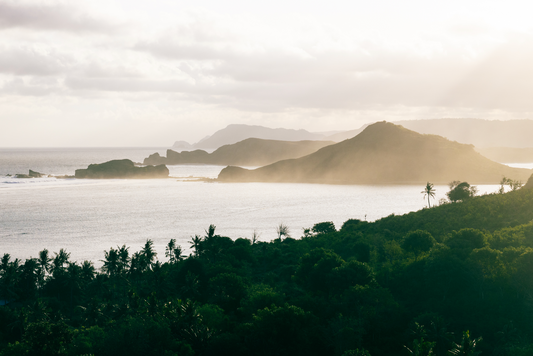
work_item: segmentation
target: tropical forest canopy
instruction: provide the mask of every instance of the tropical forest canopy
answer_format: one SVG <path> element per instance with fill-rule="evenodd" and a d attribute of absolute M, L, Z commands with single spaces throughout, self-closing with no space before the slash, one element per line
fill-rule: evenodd
<path fill-rule="evenodd" d="M 0 355 L 355 355 L 477 355 L 531 355 L 533 351 L 532 319 L 533 315 L 533 189 L 523 188 L 509 192 L 468 198 L 400 216 L 390 216 L 372 223 L 348 219 L 338 231 L 331 222 L 318 223 L 299 234 L 280 224 L 277 239 L 270 242 L 259 241 L 258 237 L 233 239 L 217 235 L 215 225 L 208 226 L 204 234 L 191 237 L 189 256 L 171 239 L 164 256 L 157 256 L 149 239 L 140 251 L 133 252 L 126 246 L 110 247 L 102 256 L 103 268 L 98 272 L 90 261 L 70 261 L 68 251 L 41 251 L 38 257 L 20 261 L 4 253 L 0 262 Z"/>

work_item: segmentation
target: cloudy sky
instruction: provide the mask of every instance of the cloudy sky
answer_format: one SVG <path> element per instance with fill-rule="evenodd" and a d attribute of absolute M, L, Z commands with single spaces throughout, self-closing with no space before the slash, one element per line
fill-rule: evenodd
<path fill-rule="evenodd" d="M 495 119 L 533 119 L 533 34 L 532 9 L 523 1 L 458 1 L 378 0 L 374 1 L 342 0 L 314 1 L 274 0 L 258 2 L 246 0 L 62 0 L 0 0 L 0 147 L 119 146 L 170 146 L 177 140 L 196 141 L 232 123 L 253 124 L 270 127 L 303 128 L 313 131 L 351 130 L 373 121 L 461 117 Z"/>

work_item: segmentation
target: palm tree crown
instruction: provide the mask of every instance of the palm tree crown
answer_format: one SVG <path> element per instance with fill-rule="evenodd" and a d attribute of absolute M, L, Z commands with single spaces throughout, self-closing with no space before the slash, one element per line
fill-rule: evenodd
<path fill-rule="evenodd" d="M 428 207 L 432 207 L 430 205 L 430 197 L 433 198 L 435 198 L 435 191 L 434 186 L 432 183 L 428 182 L 427 183 L 424 189 L 421 193 L 425 194 L 424 195 L 424 200 L 427 195 L 428 199 Z"/>

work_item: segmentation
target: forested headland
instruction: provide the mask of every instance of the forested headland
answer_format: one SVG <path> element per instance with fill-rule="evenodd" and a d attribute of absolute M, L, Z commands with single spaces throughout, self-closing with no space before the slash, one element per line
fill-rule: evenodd
<path fill-rule="evenodd" d="M 374 222 L 347 220 L 338 231 L 331 222 L 318 223 L 302 232 L 290 232 L 283 224 L 278 227 L 278 238 L 270 242 L 259 241 L 258 236 L 233 239 L 216 234 L 216 226 L 210 225 L 203 234 L 191 237 L 190 246 L 178 246 L 173 239 L 168 244 L 165 256 L 157 256 L 149 239 L 140 251 L 133 252 L 126 246 L 113 246 L 102 253 L 103 268 L 98 272 L 91 261 L 72 262 L 67 251 L 41 251 L 38 257 L 23 261 L 11 258 L 5 250 L 0 263 L 0 355 L 331 355 L 338 356 L 371 355 L 520 355 L 533 355 L 533 189 L 524 188 L 506 193 L 472 197 L 461 202 L 443 204 L 401 216 L 390 216 Z M 183 250 L 190 247 L 191 254 L 184 257 Z"/>
<path fill-rule="evenodd" d="M 495 184 L 504 176 L 521 181 L 527 180 L 532 173 L 529 169 L 513 168 L 490 160 L 474 150 L 474 146 L 457 143 L 435 135 L 423 135 L 400 126 L 383 121 L 368 126 L 356 136 L 338 143 L 324 147 L 315 152 L 299 158 L 283 160 L 254 169 L 245 169 L 241 167 L 229 166 L 223 169 L 218 176 L 219 182 L 279 182 L 333 184 L 423 184 L 429 181 L 435 184 L 446 184 L 454 179 L 477 184 Z"/>

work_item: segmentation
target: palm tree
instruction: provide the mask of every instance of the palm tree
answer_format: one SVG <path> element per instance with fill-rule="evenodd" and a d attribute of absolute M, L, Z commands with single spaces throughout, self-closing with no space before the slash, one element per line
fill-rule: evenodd
<path fill-rule="evenodd" d="M 421 193 L 425 194 L 424 195 L 424 200 L 427 195 L 428 198 L 428 206 L 430 209 L 430 197 L 435 199 L 435 191 L 434 186 L 432 183 L 428 182 L 427 183 L 424 189 Z"/>
<path fill-rule="evenodd" d="M 255 244 L 259 241 L 259 239 L 261 234 L 256 231 L 258 230 L 254 230 L 251 241 L 253 246 Z"/>
<path fill-rule="evenodd" d="M 66 250 L 62 249 L 60 249 L 59 253 L 54 252 L 55 256 L 52 261 L 52 275 L 56 276 L 56 274 L 61 272 L 64 271 L 64 265 L 69 262 L 70 255 L 71 254 L 66 252 Z"/>
<path fill-rule="evenodd" d="M 0 261 L 0 275 L 7 270 L 8 267 L 10 263 L 10 259 L 11 257 L 9 253 L 4 253 Z"/>
<path fill-rule="evenodd" d="M 190 242 L 191 244 L 191 248 L 193 248 L 195 253 L 195 256 L 199 256 L 201 247 L 202 239 L 199 235 L 195 235 Z"/>
<path fill-rule="evenodd" d="M 47 249 L 45 249 L 41 251 L 40 250 L 39 255 L 38 262 L 41 269 L 43 275 L 50 271 L 51 265 L 50 267 L 50 263 L 52 260 Z"/>
<path fill-rule="evenodd" d="M 40 290 L 44 287 L 44 284 L 47 273 L 49 273 L 51 268 L 50 261 L 51 263 L 52 259 L 49 255 L 49 251 L 45 249 L 39 252 L 38 264 L 40 268 L 39 267 L 38 276 Z"/>
<path fill-rule="evenodd" d="M 175 262 L 180 261 L 184 258 L 182 247 L 179 245 L 177 245 L 174 249 L 173 255 L 174 259 Z"/>
<path fill-rule="evenodd" d="M 174 262 L 174 250 L 176 246 L 176 239 L 171 239 L 169 243 L 167 244 L 165 253 L 165 257 L 167 257 L 169 258 L 169 262 L 172 263 Z"/>
<path fill-rule="evenodd" d="M 209 230 L 205 230 L 206 233 L 205 240 L 208 240 L 215 236 L 215 232 L 216 226 L 213 224 L 211 224 L 208 229 Z"/>
<path fill-rule="evenodd" d="M 119 274 L 126 273 L 129 267 L 130 258 L 129 255 L 129 247 L 126 247 L 126 245 L 121 246 L 123 247 L 117 247 L 118 263 L 118 272 Z"/>
<path fill-rule="evenodd" d="M 95 268 L 92 262 L 85 260 L 81 266 L 81 277 L 84 281 L 89 282 L 93 280 L 95 275 Z"/>
<path fill-rule="evenodd" d="M 70 302 L 71 318 L 72 316 L 72 308 L 73 304 L 74 294 L 79 294 L 81 289 L 80 280 L 81 282 L 81 272 L 82 268 L 75 262 L 68 262 L 66 278 L 62 281 L 65 288 L 69 290 L 70 294 Z"/>
<path fill-rule="evenodd" d="M 111 247 L 109 251 L 109 252 L 105 250 L 104 249 L 105 259 L 100 261 L 104 263 L 101 269 L 104 272 L 108 275 L 111 276 L 115 275 L 118 272 L 119 268 L 119 256 L 118 251 L 114 249 Z"/>
<path fill-rule="evenodd" d="M 282 236 L 286 238 L 290 238 L 290 231 L 288 226 L 282 223 L 280 223 L 278 227 L 277 225 L 276 232 L 277 234 L 280 241 L 281 241 L 282 237 Z"/>
<path fill-rule="evenodd" d="M 18 298 L 17 287 L 20 278 L 20 274 L 21 270 L 20 261 L 18 258 L 11 262 L 10 261 L 11 256 L 7 252 L 1 257 L 0 268 L 0 298 L 9 301 L 14 300 Z"/>
<path fill-rule="evenodd" d="M 145 264 L 146 264 L 146 268 L 150 268 L 154 262 L 156 258 L 157 253 L 155 251 L 153 246 L 153 242 L 151 239 L 147 239 L 146 243 L 141 251 L 141 255 L 143 256 Z"/>

